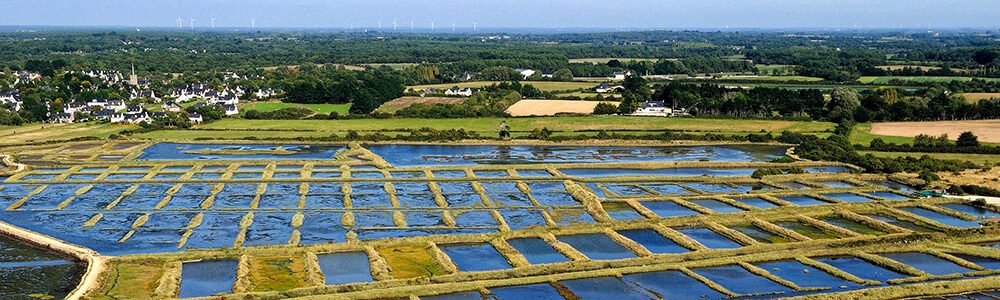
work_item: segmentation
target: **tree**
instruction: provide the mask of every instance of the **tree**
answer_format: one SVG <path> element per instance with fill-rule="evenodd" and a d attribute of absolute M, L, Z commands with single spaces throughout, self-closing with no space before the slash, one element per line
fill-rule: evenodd
<path fill-rule="evenodd" d="M 356 96 L 349 109 L 349 113 L 354 114 L 368 114 L 372 112 L 376 109 L 381 105 L 372 93 L 362 90 Z"/>
<path fill-rule="evenodd" d="M 562 68 L 553 73 L 553 80 L 560 81 L 571 81 L 574 79 L 574 75 L 570 69 L 566 68 Z"/>
<path fill-rule="evenodd" d="M 596 105 L 594 109 L 593 114 L 598 115 L 609 115 L 614 114 L 618 112 L 618 106 L 610 102 L 601 102 Z"/>
<path fill-rule="evenodd" d="M 975 52 L 973 56 L 973 60 L 979 64 L 988 64 L 993 62 L 997 57 L 997 52 L 989 50 L 980 50 Z"/>
<path fill-rule="evenodd" d="M 631 93 L 626 93 L 623 97 L 623 99 L 618 106 L 618 113 L 622 115 L 628 115 L 634 113 L 639 107 L 638 101 L 636 99 L 635 95 Z"/>
<path fill-rule="evenodd" d="M 22 125 L 24 121 L 17 113 L 11 112 L 5 109 L 0 109 L 0 125 L 13 126 L 17 126 Z"/>
<path fill-rule="evenodd" d="M 978 137 L 969 131 L 961 133 L 957 140 L 957 147 L 976 147 L 980 146 L 978 139 Z"/>

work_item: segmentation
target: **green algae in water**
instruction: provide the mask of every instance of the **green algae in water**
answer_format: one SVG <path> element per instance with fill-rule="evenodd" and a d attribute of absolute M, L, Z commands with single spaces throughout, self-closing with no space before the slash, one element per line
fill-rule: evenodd
<path fill-rule="evenodd" d="M 739 226 L 730 226 L 729 228 L 740 232 L 748 236 L 761 243 L 777 244 L 795 242 L 795 241 L 789 238 L 771 233 L 755 226 L 751 225 L 741 225 Z"/>
<path fill-rule="evenodd" d="M 860 234 L 869 235 L 879 236 L 888 234 L 887 232 L 873 228 L 867 225 L 851 220 L 838 216 L 824 216 L 826 217 L 819 218 L 819 220 L 847 229 Z"/>
<path fill-rule="evenodd" d="M 837 239 L 842 237 L 842 236 L 829 232 L 823 230 L 819 228 L 796 221 L 782 221 L 773 223 L 777 225 L 787 229 L 795 231 L 807 237 L 814 239 Z"/>

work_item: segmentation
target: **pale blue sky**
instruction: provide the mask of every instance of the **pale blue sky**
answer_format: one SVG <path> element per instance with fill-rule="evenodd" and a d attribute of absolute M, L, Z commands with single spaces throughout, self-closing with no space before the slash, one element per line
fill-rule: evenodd
<path fill-rule="evenodd" d="M 1000 28 L 1000 1 L 991 0 L 626 0 L 434 0 L 412 1 L 390 0 L 133 0 L 0 0 L 0 25 L 109 26 L 140 27 L 175 27 L 177 18 L 182 17 L 185 29 L 193 17 L 195 28 L 208 28 L 213 17 L 217 27 L 250 27 L 250 19 L 256 19 L 257 27 L 375 28 L 381 19 L 383 29 L 391 29 L 391 21 L 398 18 L 399 30 L 408 29 L 412 20 L 418 28 L 427 28 L 433 20 L 437 29 L 449 31 L 454 21 L 459 28 L 470 27 L 475 20 L 481 28 L 706 28 L 899 28 Z"/>

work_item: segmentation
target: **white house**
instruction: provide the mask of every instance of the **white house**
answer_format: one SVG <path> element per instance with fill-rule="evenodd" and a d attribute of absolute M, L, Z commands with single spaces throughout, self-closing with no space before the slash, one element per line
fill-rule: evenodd
<path fill-rule="evenodd" d="M 187 115 L 190 122 L 195 124 L 204 122 L 203 121 L 203 119 L 201 115 L 197 113 L 188 113 Z"/>
<path fill-rule="evenodd" d="M 629 71 L 617 71 L 612 74 L 611 78 L 615 80 L 624 80 L 627 76 L 631 76 L 631 72 Z"/>
<path fill-rule="evenodd" d="M 225 95 L 218 97 L 214 99 L 210 99 L 208 102 L 211 104 L 229 105 L 233 105 L 234 106 L 238 104 L 239 100 L 237 96 L 232 94 L 225 94 Z"/>
<path fill-rule="evenodd" d="M 445 95 L 456 95 L 470 97 L 473 93 L 473 89 L 469 88 L 460 89 L 456 87 L 457 88 L 452 88 L 445 91 Z"/>
<path fill-rule="evenodd" d="M 541 77 L 544 78 L 553 78 L 554 74 L 552 73 L 542 73 Z"/>
<path fill-rule="evenodd" d="M 10 107 L 12 111 L 20 111 L 23 104 L 23 102 L 19 96 L 19 94 L 14 90 L 6 92 L 0 92 L 0 104 L 6 104 Z"/>
<path fill-rule="evenodd" d="M 605 83 L 601 83 L 601 84 L 597 86 L 594 90 L 598 93 L 613 93 L 615 90 L 623 88 L 625 87 L 620 86 L 610 86 L 609 84 Z"/>
<path fill-rule="evenodd" d="M 126 109 L 125 101 L 121 100 L 109 100 L 101 98 L 97 98 L 87 103 L 88 107 L 100 107 L 104 109 L 108 109 L 110 110 L 117 111 Z"/>
<path fill-rule="evenodd" d="M 150 90 L 143 90 L 141 91 L 133 92 L 129 100 L 133 100 L 143 98 L 148 98 L 152 99 L 156 102 L 160 102 L 161 100 L 160 98 L 156 96 L 154 92 Z"/>
<path fill-rule="evenodd" d="M 526 78 L 530 77 L 536 73 L 536 71 L 535 70 L 527 69 L 515 69 L 516 72 L 520 73 L 523 77 L 523 79 L 528 79 Z"/>
<path fill-rule="evenodd" d="M 274 90 L 270 89 L 265 89 L 267 90 L 258 90 L 255 94 L 258 99 L 265 99 L 273 96 L 277 94 Z"/>
<path fill-rule="evenodd" d="M 122 123 L 125 119 L 125 115 L 116 111 L 108 109 L 105 109 L 97 112 L 96 117 L 101 120 L 108 120 L 112 123 Z"/>
<path fill-rule="evenodd" d="M 151 122 L 151 119 L 148 113 L 147 113 L 143 111 L 142 112 L 132 113 L 127 113 L 124 117 L 126 122 L 130 124 L 138 124 L 142 122 L 147 122 L 147 123 Z"/>
<path fill-rule="evenodd" d="M 229 116 L 230 115 L 234 115 L 239 114 L 239 110 L 238 110 L 237 106 L 233 105 L 222 105 L 223 108 L 225 112 L 225 115 Z"/>
<path fill-rule="evenodd" d="M 72 102 L 74 103 L 64 104 L 64 112 L 66 113 L 73 114 L 77 112 L 86 112 L 88 111 L 88 107 L 86 103 L 76 102 Z"/>
<path fill-rule="evenodd" d="M 664 102 L 660 101 L 647 101 L 635 112 L 631 115 L 638 116 L 653 116 L 666 117 L 670 116 L 673 112 L 671 108 L 666 107 Z"/>
<path fill-rule="evenodd" d="M 163 111 L 172 112 L 178 112 L 182 109 L 179 105 L 174 102 L 165 102 L 161 107 Z"/>
<path fill-rule="evenodd" d="M 74 115 L 69 113 L 58 113 L 51 116 L 49 121 L 52 123 L 73 123 L 74 119 Z"/>

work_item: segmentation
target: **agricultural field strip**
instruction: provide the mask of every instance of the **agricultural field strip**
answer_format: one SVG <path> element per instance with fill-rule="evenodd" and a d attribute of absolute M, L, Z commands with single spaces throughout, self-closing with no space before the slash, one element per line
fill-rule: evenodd
<path fill-rule="evenodd" d="M 903 240 L 916 241 L 933 238 L 929 236 L 912 236 L 908 231 L 896 229 L 894 233 L 879 237 L 861 236 L 832 240 L 803 240 L 787 244 L 767 245 L 752 243 L 739 250 L 711 250 L 703 249 L 683 254 L 653 254 L 632 248 L 642 249 L 641 245 L 628 247 L 640 258 L 611 261 L 580 261 L 550 264 L 546 266 L 520 266 L 518 272 L 504 270 L 480 272 L 476 275 L 462 276 L 462 272 L 438 277 L 437 282 L 459 283 L 466 281 L 483 281 L 479 287 L 486 287 L 545 282 L 555 275 L 561 280 L 628 273 L 731 265 L 737 262 L 763 262 L 799 258 L 804 248 L 809 251 L 811 257 L 842 255 L 871 259 L 861 254 L 887 252 L 878 242 Z M 951 238 L 962 237 L 965 232 L 937 224 L 929 220 L 906 215 L 882 205 L 850 203 L 834 207 L 830 206 L 790 211 L 768 210 L 749 218 L 723 214 L 699 217 L 687 217 L 635 222 L 616 222 L 601 224 L 568 226 L 560 229 L 557 235 L 588 233 L 608 233 L 615 230 L 644 228 L 672 232 L 670 228 L 696 223 L 704 227 L 730 226 L 748 223 L 807 218 L 813 220 L 828 215 L 856 216 L 851 213 L 875 213 L 926 225 L 948 234 Z M 429 236 L 396 240 L 364 241 L 359 244 L 316 245 L 291 249 L 280 247 L 245 248 L 242 253 L 246 255 L 267 255 L 271 252 L 289 250 L 294 253 L 280 252 L 287 255 L 302 252 L 317 252 L 365 251 L 365 247 L 393 247 L 412 244 L 421 247 L 429 242 L 433 245 L 482 243 L 495 245 L 503 243 L 496 240 L 530 237 L 551 238 L 547 230 L 528 229 L 500 234 L 441 237 Z M 1000 259 L 1000 254 L 929 242 L 919 242 L 895 247 L 890 252 L 916 251 L 939 255 L 960 265 L 976 265 L 956 258 L 938 254 L 944 252 L 970 254 Z M 227 256 L 224 250 L 204 250 L 175 254 L 166 254 L 155 256 L 158 260 L 184 260 L 199 256 L 219 258 Z M 391 289 L 408 283 L 402 280 L 385 280 L 377 283 L 365 284 L 351 284 L 350 290 Z M 907 283 L 944 279 L 955 279 L 955 277 L 933 276 L 897 268 L 889 263 L 886 267 L 903 274 L 913 274 L 917 277 L 907 278 Z M 889 206 L 924 206 L 953 202 L 947 199 L 922 199 L 893 202 Z M 139 260 L 149 260 L 149 255 L 117 257 L 114 262 L 124 264 Z M 866 221 L 891 231 L 893 226 L 870 219 Z M 516 249 L 513 253 L 501 252 L 509 261 L 518 261 Z M 670 234 L 664 235 L 682 245 L 691 243 Z M 966 274 L 975 276 L 994 274 L 998 272 L 978 272 Z M 556 275 L 545 274 L 565 268 L 567 273 Z M 835 272 L 831 274 L 847 280 L 858 280 Z M 331 292 L 320 288 L 304 294 Z M 735 233 L 714 229 L 719 233 L 730 236 Z M 971 233 L 966 239 L 984 239 Z M 609 265 L 613 267 L 615 271 L 599 271 Z M 871 246 L 849 247 L 853 244 L 875 244 Z M 475 288 L 459 288 L 456 292 Z"/>

